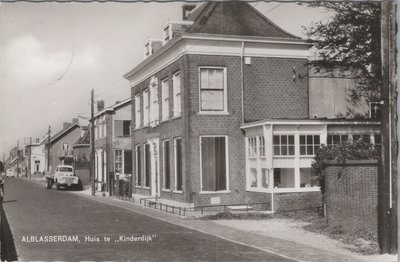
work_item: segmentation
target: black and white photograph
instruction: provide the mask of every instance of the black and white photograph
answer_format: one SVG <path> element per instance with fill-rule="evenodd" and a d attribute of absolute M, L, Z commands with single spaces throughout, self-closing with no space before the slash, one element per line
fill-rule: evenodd
<path fill-rule="evenodd" d="M 341 261 L 398 262 L 398 211 L 397 22 L 397 1 L 391 1 L 191 1 L 80 1 L 0 0 L 0 260 L 5 261 L 245 261 L 300 262 Z"/>

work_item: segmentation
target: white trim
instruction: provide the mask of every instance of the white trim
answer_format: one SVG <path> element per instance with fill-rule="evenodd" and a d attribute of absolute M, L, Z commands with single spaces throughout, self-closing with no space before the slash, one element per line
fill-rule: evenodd
<path fill-rule="evenodd" d="M 205 194 L 203 195 L 210 194 L 228 194 L 232 192 L 229 190 L 223 190 L 221 191 L 200 191 L 199 194 Z"/>
<path fill-rule="evenodd" d="M 228 90 L 227 85 L 227 68 L 225 67 L 213 66 L 199 66 L 198 69 L 198 84 L 199 104 L 198 113 L 202 115 L 216 115 L 220 114 L 224 115 L 228 115 L 228 103 L 227 94 Z M 201 90 L 202 92 L 201 83 L 201 71 L 203 70 L 207 70 L 210 69 L 215 69 L 222 70 L 223 72 L 223 110 L 202 110 L 201 107 Z M 206 90 L 208 89 L 203 89 Z"/>
<path fill-rule="evenodd" d="M 172 109 L 172 119 L 176 118 L 181 117 L 182 113 L 182 83 L 181 74 L 180 70 L 179 70 L 172 74 L 172 100 L 173 104 Z M 180 93 L 176 92 L 176 84 L 175 86 L 176 79 L 179 79 L 179 92 Z M 179 108 L 177 105 L 178 97 L 177 99 L 179 93 Z"/>
<path fill-rule="evenodd" d="M 173 192 L 181 192 L 184 190 L 179 190 L 177 188 L 177 181 L 178 183 L 177 176 L 177 145 L 176 141 L 180 139 L 181 141 L 181 162 L 182 160 L 183 153 L 182 150 L 183 146 L 182 145 L 182 137 L 176 137 L 173 139 L 174 143 L 174 178 L 174 183 Z M 181 179 L 183 180 L 183 172 L 182 171 L 182 175 Z M 183 189 L 183 181 L 182 182 L 182 189 Z"/>
<path fill-rule="evenodd" d="M 308 59 L 309 55 L 309 48 L 310 44 L 306 43 L 302 40 L 294 39 L 265 38 L 232 36 L 225 35 L 221 36 L 202 34 L 183 34 L 170 40 L 157 52 L 146 59 L 124 75 L 126 79 L 130 80 L 132 87 L 153 75 L 177 60 L 184 55 L 188 54 L 224 56 L 228 55 L 231 56 L 266 57 L 274 57 L 291 58 Z M 246 48 L 243 54 L 242 46 L 242 42 L 246 42 Z"/>
<path fill-rule="evenodd" d="M 163 169 L 162 176 L 163 180 L 162 187 L 161 186 L 162 191 L 171 191 L 172 187 L 171 186 L 171 168 L 169 168 L 169 175 L 170 183 L 169 188 L 166 188 L 165 185 L 166 180 L 165 177 L 165 162 L 166 164 L 165 158 L 166 154 L 164 153 L 166 152 L 165 147 L 165 143 L 168 142 L 169 142 L 169 148 L 168 152 L 169 156 L 169 161 L 171 157 L 170 152 L 171 142 L 170 144 L 170 139 L 165 139 L 163 140 L 162 141 L 162 151 L 163 155 L 162 159 L 163 165 L 162 171 Z"/>
<path fill-rule="evenodd" d="M 151 147 L 150 143 L 147 142 L 143 144 L 143 164 L 144 162 L 143 169 L 143 174 L 142 188 L 146 189 L 150 189 L 151 183 L 151 162 L 150 165 L 149 182 L 149 186 L 146 186 L 146 174 L 147 170 L 146 165 L 147 160 L 146 151 L 146 146 L 147 144 L 149 146 L 150 156 L 151 159 Z"/>
<path fill-rule="evenodd" d="M 230 138 L 226 135 L 200 135 L 199 138 L 199 143 L 200 151 L 199 149 L 200 155 L 199 153 L 200 167 L 200 188 L 199 192 L 208 194 L 211 193 L 221 193 L 219 192 L 225 193 L 230 193 L 229 174 L 229 142 L 228 138 Z M 201 139 L 204 137 L 224 137 L 225 139 L 225 148 L 226 154 L 225 159 L 226 163 L 225 168 L 226 166 L 226 188 L 225 190 L 217 191 L 203 191 L 202 178 L 202 150 Z"/>
<path fill-rule="evenodd" d="M 134 149 L 135 157 L 135 176 L 136 174 L 135 181 L 135 186 L 142 187 L 143 183 L 142 177 L 142 172 L 138 172 L 138 166 L 139 160 L 138 157 L 140 156 L 141 152 L 140 148 L 143 145 L 139 144 L 135 146 L 135 151 Z M 140 177 L 141 184 L 139 186 L 138 182 L 138 178 Z M 141 167 L 141 170 L 143 170 L 143 166 L 142 163 L 140 163 Z M 139 159 L 142 160 L 142 159 L 143 158 Z M 142 161 L 140 161 L 140 162 L 144 162 Z"/>
<path fill-rule="evenodd" d="M 254 127 L 262 126 L 267 124 L 280 125 L 325 125 L 329 124 L 334 125 L 379 125 L 380 123 L 381 122 L 373 121 L 343 121 L 325 120 L 327 121 L 319 120 L 308 119 L 304 120 L 275 120 L 277 119 L 271 120 L 267 119 L 267 120 L 256 121 L 251 123 L 245 124 L 240 127 L 242 129 L 246 129 Z"/>
<path fill-rule="evenodd" d="M 169 120 L 170 116 L 170 92 L 169 79 L 168 77 L 164 77 L 166 78 L 161 79 L 161 87 L 160 85 L 161 93 L 161 122 L 164 122 Z M 164 100 L 168 99 L 167 100 L 167 101 Z"/>
<path fill-rule="evenodd" d="M 306 192 L 320 192 L 320 187 L 311 187 L 305 188 L 280 188 L 266 189 L 248 188 L 245 190 L 251 192 L 268 193 L 272 193 L 276 194 L 283 193 L 292 193 L 299 192 L 297 193 Z"/>

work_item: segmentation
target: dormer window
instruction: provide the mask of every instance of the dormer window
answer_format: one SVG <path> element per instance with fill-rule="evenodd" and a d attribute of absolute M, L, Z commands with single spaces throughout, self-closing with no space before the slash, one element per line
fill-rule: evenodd
<path fill-rule="evenodd" d="M 168 25 L 164 27 L 163 32 L 163 44 L 167 43 L 172 37 L 171 26 L 169 23 Z"/>
<path fill-rule="evenodd" d="M 147 40 L 145 43 L 144 48 L 144 57 L 146 58 L 152 54 L 153 52 L 151 42 L 151 40 Z"/>

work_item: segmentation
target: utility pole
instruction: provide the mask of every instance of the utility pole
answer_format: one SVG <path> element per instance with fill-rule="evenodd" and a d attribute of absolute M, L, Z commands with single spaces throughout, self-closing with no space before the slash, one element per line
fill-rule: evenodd
<path fill-rule="evenodd" d="M 17 140 L 17 177 L 19 177 L 19 140 Z"/>
<path fill-rule="evenodd" d="M 91 171 L 90 177 L 91 175 L 91 180 L 92 196 L 95 196 L 95 146 L 94 133 L 95 129 L 94 124 L 94 89 L 92 89 L 91 92 L 91 128 L 90 136 L 91 142 L 91 166 L 90 173 Z"/>
<path fill-rule="evenodd" d="M 396 5 L 394 1 L 384 1 L 381 6 L 381 46 L 382 68 L 382 85 L 381 92 L 383 104 L 382 111 L 381 127 L 382 137 L 382 156 L 378 181 L 378 240 L 381 253 L 397 253 L 397 167 L 396 163 L 397 159 L 397 121 L 396 110 L 393 110 L 397 104 L 397 99 L 396 88 L 397 84 L 396 79 L 396 37 Z"/>
<path fill-rule="evenodd" d="M 32 137 L 30 137 L 29 148 L 29 164 L 28 162 L 29 170 L 29 179 L 31 179 L 32 167 L 31 163 L 32 155 Z"/>
<path fill-rule="evenodd" d="M 49 173 L 50 169 L 50 144 L 51 146 L 50 142 L 51 128 L 49 124 L 48 131 L 48 136 L 47 151 L 47 170 Z"/>

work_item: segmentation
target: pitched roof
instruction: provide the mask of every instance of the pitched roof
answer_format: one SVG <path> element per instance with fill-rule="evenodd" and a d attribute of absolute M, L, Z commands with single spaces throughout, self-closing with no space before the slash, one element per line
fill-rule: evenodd
<path fill-rule="evenodd" d="M 201 33 L 214 34 L 231 35 L 254 36 L 258 36 L 276 38 L 281 38 L 300 39 L 300 38 L 289 33 L 278 26 L 249 4 L 241 1 L 229 1 L 225 2 L 207 2 L 198 7 L 189 15 L 188 20 L 194 21 L 192 25 L 189 29 L 188 33 Z"/>
<path fill-rule="evenodd" d="M 74 146 L 77 145 L 89 145 L 90 143 L 90 133 L 89 129 L 87 129 L 82 137 L 80 137 L 74 145 Z"/>
<path fill-rule="evenodd" d="M 126 99 L 104 109 L 94 114 L 94 118 L 96 118 L 100 116 L 106 112 L 112 112 L 119 109 L 120 108 L 130 103 L 131 102 L 131 98 L 127 98 L 129 99 Z"/>
<path fill-rule="evenodd" d="M 75 127 L 79 127 L 80 129 L 80 125 L 76 123 L 72 124 L 66 128 L 58 132 L 53 136 L 51 137 L 50 142 L 51 143 L 55 142 L 57 140 L 64 135 L 68 134 L 69 132 L 70 131 L 74 129 Z"/>

